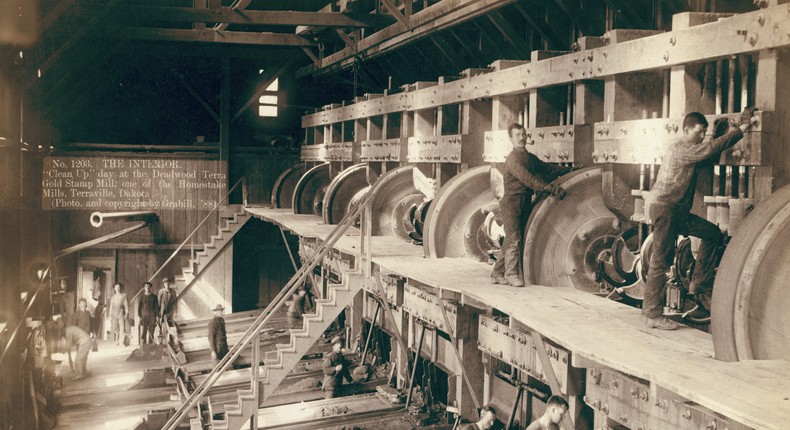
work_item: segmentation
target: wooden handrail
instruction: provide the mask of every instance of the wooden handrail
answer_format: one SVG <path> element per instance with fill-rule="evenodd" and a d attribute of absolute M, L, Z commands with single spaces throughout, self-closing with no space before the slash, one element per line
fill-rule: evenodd
<path fill-rule="evenodd" d="M 306 278 L 321 261 L 352 224 L 355 219 L 367 208 L 372 200 L 373 192 L 367 194 L 360 204 L 350 211 L 322 243 L 315 252 L 296 273 L 268 306 L 256 319 L 244 333 L 240 339 L 214 368 L 208 376 L 179 408 L 163 427 L 164 430 L 174 430 L 185 417 L 189 411 L 197 405 L 246 347 L 252 341 L 273 315 L 275 310 L 279 309 L 294 292 L 304 283 Z M 259 366 L 261 363 L 253 363 L 253 366 Z"/>

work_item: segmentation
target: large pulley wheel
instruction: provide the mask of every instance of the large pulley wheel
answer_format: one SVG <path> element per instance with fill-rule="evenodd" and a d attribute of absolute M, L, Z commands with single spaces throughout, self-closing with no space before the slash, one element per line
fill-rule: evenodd
<path fill-rule="evenodd" d="M 273 208 L 292 208 L 293 198 L 294 193 L 297 184 L 304 173 L 304 166 L 301 164 L 297 164 L 284 171 L 277 179 L 273 187 L 271 200 Z"/>
<path fill-rule="evenodd" d="M 424 195 L 414 186 L 413 177 L 413 166 L 403 166 L 386 172 L 378 179 L 370 191 L 373 195 L 370 205 L 371 205 L 373 215 L 371 229 L 371 234 L 375 236 L 392 236 L 407 241 L 413 241 L 414 228 L 410 224 L 410 214 L 425 201 Z"/>
<path fill-rule="evenodd" d="M 788 359 L 790 355 L 790 312 L 790 246 L 790 186 L 785 186 L 762 202 L 743 220 L 725 252 L 718 270 L 713 290 L 711 331 L 713 336 L 716 358 L 728 361 L 759 359 Z"/>
<path fill-rule="evenodd" d="M 571 287 L 590 292 L 598 292 L 600 288 L 599 260 L 609 254 L 616 239 L 622 237 L 628 226 L 617 218 L 605 205 L 602 193 L 602 170 L 599 166 L 568 173 L 554 182 L 567 190 L 568 194 L 563 200 L 544 198 L 534 207 L 526 227 L 523 249 L 523 270 L 525 283 L 552 286 Z"/>
<path fill-rule="evenodd" d="M 485 223 L 488 216 L 497 205 L 497 200 L 491 189 L 491 166 L 479 166 L 465 171 L 453 177 L 440 189 L 428 213 L 423 242 L 426 256 L 435 258 L 450 257 L 466 257 L 482 261 L 489 261 L 488 251 L 493 247 L 485 234 Z"/>
<path fill-rule="evenodd" d="M 323 202 L 326 189 L 331 181 L 329 171 L 329 164 L 327 163 L 313 167 L 302 175 L 296 186 L 293 196 L 292 206 L 295 214 L 312 214 L 321 217 L 323 212 Z"/>
<path fill-rule="evenodd" d="M 360 163 L 352 166 L 342 171 L 331 181 L 326 190 L 323 201 L 323 219 L 326 224 L 338 224 L 346 214 L 350 212 L 353 203 L 360 201 L 369 188 L 367 180 L 367 163 Z"/>

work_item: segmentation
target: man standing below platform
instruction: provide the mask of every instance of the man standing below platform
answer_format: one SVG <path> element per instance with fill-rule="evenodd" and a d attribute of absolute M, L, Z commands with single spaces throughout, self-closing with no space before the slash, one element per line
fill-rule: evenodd
<path fill-rule="evenodd" d="M 160 336 L 165 342 L 167 338 L 168 326 L 175 326 L 174 317 L 176 308 L 177 294 L 174 290 L 170 288 L 170 279 L 166 278 L 162 282 L 162 287 L 157 294 L 157 299 L 159 310 L 159 316 Z"/>
<path fill-rule="evenodd" d="M 701 241 L 689 291 L 692 295 L 709 293 L 713 285 L 716 260 L 716 250 L 721 240 L 721 231 L 716 225 L 690 212 L 696 187 L 697 173 L 695 169 L 697 163 L 719 154 L 739 141 L 750 127 L 755 108 L 747 108 L 741 114 L 740 125 L 706 143 L 702 143 L 709 123 L 701 113 L 695 112 L 686 115 L 683 122 L 683 137 L 670 144 L 665 151 L 663 161 L 651 190 L 652 203 L 649 209 L 649 215 L 653 225 L 653 241 L 645 290 L 642 311 L 647 327 L 671 331 L 678 327 L 677 323 L 663 316 L 663 305 L 667 273 L 675 256 L 675 245 L 679 235 L 699 237 Z"/>
<path fill-rule="evenodd" d="M 532 198 L 535 193 L 545 192 L 558 199 L 563 199 L 567 193 L 562 187 L 548 183 L 571 170 L 545 163 L 526 150 L 527 143 L 524 125 L 513 123 L 507 128 L 513 148 L 507 157 L 503 168 L 504 186 L 504 194 L 499 203 L 500 216 L 504 224 L 505 240 L 503 247 L 498 252 L 491 277 L 494 284 L 508 284 L 514 287 L 523 287 L 524 283 L 519 272 L 520 245 L 523 239 L 524 227 L 532 208 Z"/>
<path fill-rule="evenodd" d="M 140 323 L 141 334 L 140 335 L 140 345 L 152 344 L 154 340 L 154 331 L 156 324 L 156 320 L 158 313 L 158 301 L 156 296 L 151 291 L 153 285 L 149 282 L 144 283 L 144 292 L 140 297 L 138 305 L 138 316 Z"/>
<path fill-rule="evenodd" d="M 213 310 L 214 316 L 208 325 L 208 337 L 209 347 L 211 351 L 211 357 L 215 363 L 223 359 L 229 351 L 225 323 L 223 316 L 224 307 L 219 303 Z"/>
<path fill-rule="evenodd" d="M 129 316 L 129 307 L 127 295 L 123 291 L 123 285 L 119 282 L 114 285 L 114 294 L 110 299 L 110 303 L 109 307 L 110 311 L 112 332 L 116 335 L 116 345 L 127 345 L 126 340 L 126 323 Z"/>
<path fill-rule="evenodd" d="M 338 391 L 342 386 L 344 377 L 349 383 L 353 381 L 349 369 L 349 362 L 343 354 L 342 341 L 341 336 L 336 336 L 331 339 L 332 347 L 332 352 L 325 357 L 323 363 L 323 371 L 324 375 L 323 384 L 323 389 L 326 393 L 325 398 L 330 399 L 336 397 Z"/>
<path fill-rule="evenodd" d="M 61 340 L 62 344 L 60 349 L 68 352 L 69 362 L 72 366 L 73 374 L 72 379 L 77 380 L 84 379 L 87 375 L 86 365 L 92 342 L 89 334 L 81 328 L 74 325 L 67 325 L 63 333 L 64 337 Z M 71 348 L 76 345 L 77 349 L 75 361 L 72 365 L 71 361 Z"/>

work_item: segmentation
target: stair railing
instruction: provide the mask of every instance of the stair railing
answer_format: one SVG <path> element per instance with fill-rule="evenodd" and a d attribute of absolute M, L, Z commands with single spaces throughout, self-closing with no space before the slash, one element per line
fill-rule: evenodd
<path fill-rule="evenodd" d="M 186 416 L 206 395 L 219 379 L 222 374 L 234 363 L 246 346 L 252 343 L 253 339 L 258 339 L 260 332 L 280 307 L 285 304 L 287 299 L 305 282 L 307 277 L 322 260 L 353 223 L 371 203 L 373 193 L 368 193 L 356 207 L 352 208 L 315 251 L 305 262 L 264 310 L 248 328 L 237 343 L 233 346 L 223 359 L 219 361 L 205 380 L 195 389 L 187 400 L 180 406 L 163 427 L 164 430 L 173 430 Z M 256 384 L 251 388 L 259 395 L 257 384 L 258 384 L 257 369 L 253 368 L 252 373 L 252 384 Z M 256 363 L 252 363 L 252 366 L 260 366 L 260 360 Z M 260 342 L 254 348 L 260 348 Z"/>
<path fill-rule="evenodd" d="M 220 200 L 217 201 L 212 209 L 200 222 L 168 258 L 147 281 L 151 283 L 190 241 L 192 241 L 194 237 L 200 229 L 218 210 L 223 202 L 241 185 L 242 189 L 242 192 L 245 202 L 247 193 L 246 188 L 246 177 L 241 177 L 223 196 Z M 130 302 L 134 302 L 142 293 L 145 290 L 141 289 L 131 298 Z"/>

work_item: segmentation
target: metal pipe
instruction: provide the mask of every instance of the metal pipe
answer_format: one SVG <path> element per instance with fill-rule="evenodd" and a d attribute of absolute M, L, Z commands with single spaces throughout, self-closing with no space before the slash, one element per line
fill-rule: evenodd
<path fill-rule="evenodd" d="M 733 56 L 728 62 L 728 94 L 727 113 L 733 113 L 735 104 L 735 74 L 737 57 Z"/>
<path fill-rule="evenodd" d="M 515 400 L 512 407 L 511 412 L 506 425 L 504 429 L 511 429 L 514 423 L 516 414 L 520 405 L 523 392 L 523 385 L 519 383 L 517 386 L 517 391 Z"/>
<path fill-rule="evenodd" d="M 421 332 L 415 357 L 410 378 L 409 389 L 406 402 L 406 408 L 408 408 L 411 402 L 414 384 L 414 380 L 416 376 L 416 372 L 418 360 L 420 356 L 425 334 L 426 329 L 426 325 L 421 325 Z"/>
<path fill-rule="evenodd" d="M 663 71 L 663 87 L 662 96 L 662 118 L 666 118 L 669 117 L 669 111 L 670 89 L 670 83 L 671 73 L 669 69 Z"/>
<path fill-rule="evenodd" d="M 97 228 L 101 226 L 106 218 L 109 221 L 124 221 L 147 220 L 157 218 L 157 214 L 153 211 L 142 211 L 120 212 L 111 212 L 105 213 L 96 211 L 90 215 L 90 222 L 92 226 Z"/>
<path fill-rule="evenodd" d="M 377 306 L 366 338 L 365 343 L 363 348 L 362 357 L 359 364 L 365 364 L 366 357 L 368 352 L 368 349 L 373 332 L 381 306 L 381 303 L 377 301 Z"/>
<path fill-rule="evenodd" d="M 750 57 L 747 55 L 743 55 L 739 57 L 739 63 L 741 82 L 741 112 L 749 106 L 748 99 L 749 73 L 749 69 Z"/>
<path fill-rule="evenodd" d="M 715 115 L 722 115 L 722 81 L 723 61 L 720 60 L 716 62 L 716 75 L 715 88 L 716 90 L 715 95 Z"/>
<path fill-rule="evenodd" d="M 144 222 L 128 228 L 94 239 L 60 250 L 55 253 L 55 257 L 57 258 L 70 253 L 76 252 L 107 241 L 145 227 L 151 224 L 147 221 Z"/>

